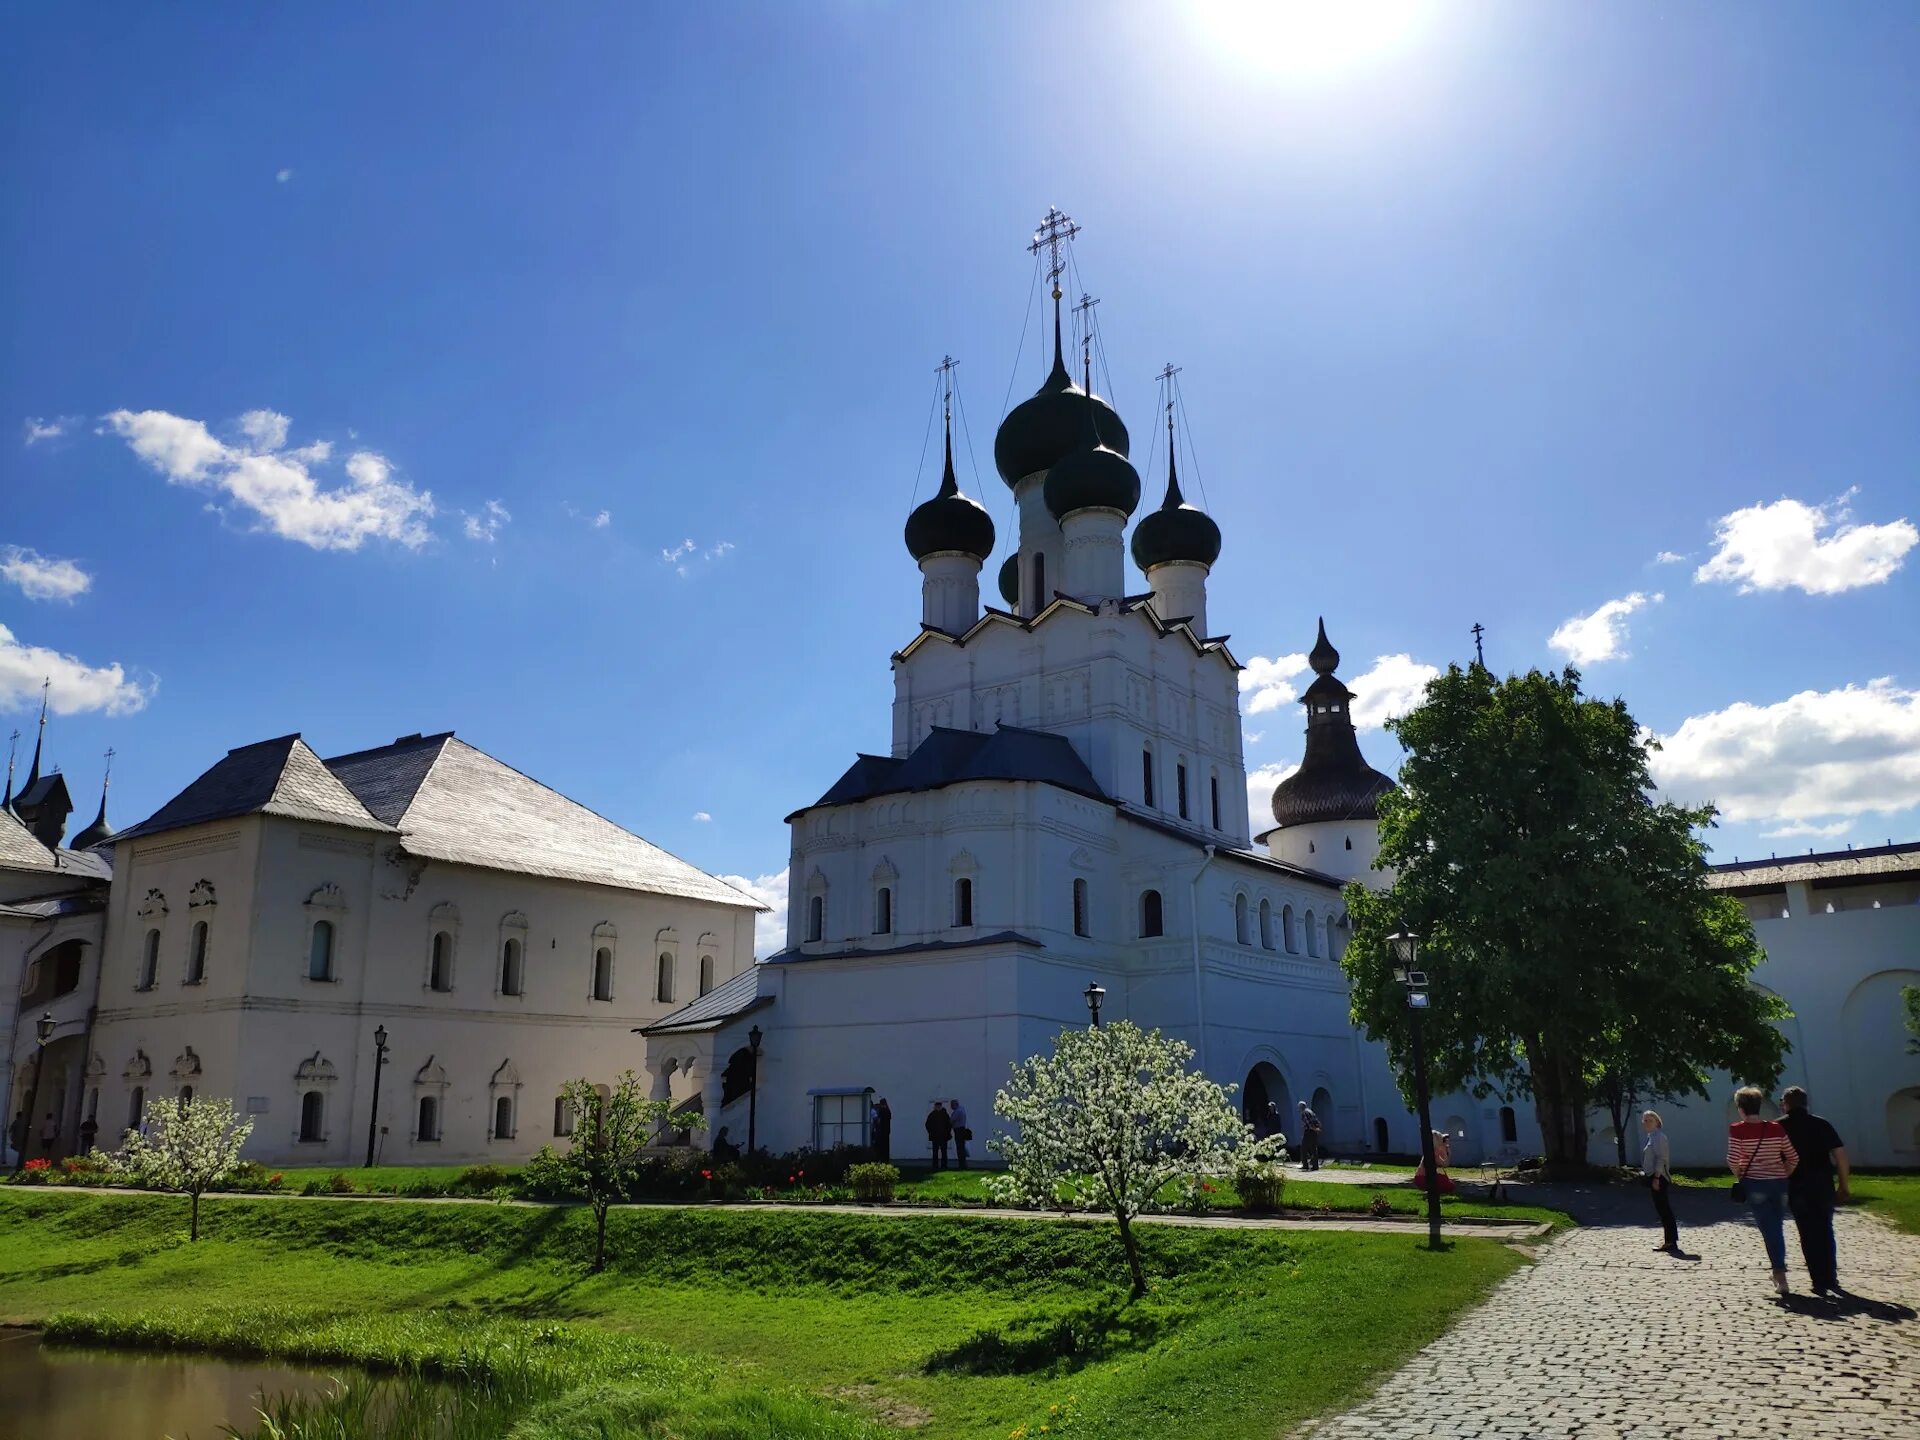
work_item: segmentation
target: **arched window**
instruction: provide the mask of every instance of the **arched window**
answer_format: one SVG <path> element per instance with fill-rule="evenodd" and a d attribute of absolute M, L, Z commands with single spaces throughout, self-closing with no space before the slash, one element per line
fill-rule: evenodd
<path fill-rule="evenodd" d="M 954 883 L 953 925 L 957 927 L 967 927 L 973 925 L 973 881 L 967 877 L 960 877 Z"/>
<path fill-rule="evenodd" d="M 317 981 L 329 981 L 333 980 L 334 940 L 334 927 L 331 921 L 322 920 L 315 923 L 311 937 L 309 963 L 309 979 Z"/>
<path fill-rule="evenodd" d="M 1072 916 L 1073 932 L 1076 936 L 1087 937 L 1090 933 L 1088 910 L 1088 890 L 1087 881 L 1081 877 L 1076 877 L 1072 883 Z"/>
<path fill-rule="evenodd" d="M 1047 596 L 1044 554 L 1036 553 L 1033 562 L 1033 600 L 1031 614 L 1036 615 L 1044 608 L 1047 602 Z"/>
<path fill-rule="evenodd" d="M 569 1136 L 574 1132 L 575 1118 L 573 1108 L 564 1096 L 558 1096 L 554 1102 L 553 1133 L 556 1137 Z"/>
<path fill-rule="evenodd" d="M 1387 1123 L 1384 1117 L 1376 1117 L 1373 1123 L 1375 1148 L 1376 1152 L 1385 1153 L 1389 1147 L 1389 1136 Z"/>
<path fill-rule="evenodd" d="M 156 928 L 147 930 L 140 968 L 137 980 L 137 988 L 141 990 L 153 989 L 157 981 L 157 970 L 160 945 L 160 931 Z"/>
<path fill-rule="evenodd" d="M 317 1089 L 307 1091 L 302 1095 L 299 1140 L 303 1142 L 318 1142 L 324 1139 L 324 1093 Z"/>
<path fill-rule="evenodd" d="M 657 958 L 656 1000 L 660 1003 L 670 1003 L 674 997 L 674 959 L 670 953 L 662 952 Z"/>
<path fill-rule="evenodd" d="M 1261 948 L 1270 950 L 1274 948 L 1271 901 L 1263 898 L 1259 905 L 1258 913 L 1259 941 Z"/>
<path fill-rule="evenodd" d="M 593 982 L 592 995 L 595 1000 L 608 1001 L 612 1000 L 612 969 L 613 959 L 611 950 L 604 946 L 596 949 L 593 965 Z"/>
<path fill-rule="evenodd" d="M 145 1100 L 144 1086 L 134 1086 L 131 1092 L 130 1099 L 129 1116 L 127 1126 L 128 1130 L 138 1130 L 142 1124 Z"/>
<path fill-rule="evenodd" d="M 882 885 L 876 890 L 874 933 L 878 935 L 888 935 L 893 932 L 892 897 L 891 887 Z"/>
<path fill-rule="evenodd" d="M 1143 938 L 1160 937 L 1163 933 L 1163 901 L 1159 891 L 1150 889 L 1143 892 L 1141 897 L 1139 934 Z"/>
<path fill-rule="evenodd" d="M 1217 830 L 1221 828 L 1220 788 L 1217 774 L 1210 777 L 1211 827 Z"/>
<path fill-rule="evenodd" d="M 513 1139 L 513 1102 L 510 1096 L 502 1095 L 495 1100 L 492 1138 L 499 1140 Z"/>
<path fill-rule="evenodd" d="M 1303 922 L 1306 949 L 1309 956 L 1317 957 L 1319 953 L 1319 940 L 1314 913 L 1310 908 L 1304 913 Z"/>
<path fill-rule="evenodd" d="M 1298 953 L 1298 944 L 1295 925 L 1295 918 L 1292 906 L 1288 903 L 1282 909 L 1282 936 L 1284 947 L 1287 953 Z"/>
<path fill-rule="evenodd" d="M 710 955 L 702 955 L 699 960 L 699 994 L 704 996 L 713 989 L 714 981 L 714 957 Z"/>
<path fill-rule="evenodd" d="M 1153 807 L 1155 803 L 1154 790 L 1154 768 L 1152 750 L 1146 747 L 1142 754 L 1143 802 L 1146 807 Z"/>
<path fill-rule="evenodd" d="M 523 944 L 517 937 L 507 939 L 503 945 L 500 988 L 502 994 L 512 996 L 522 995 L 524 988 Z"/>
<path fill-rule="evenodd" d="M 1514 1107 L 1504 1106 L 1499 1109 L 1499 1119 L 1501 1138 L 1504 1143 L 1517 1143 L 1517 1119 Z"/>
<path fill-rule="evenodd" d="M 438 1097 L 428 1095 L 420 1097 L 417 1107 L 417 1129 L 416 1140 L 424 1142 L 433 1142 L 440 1140 L 440 1113 Z"/>
<path fill-rule="evenodd" d="M 809 898 L 808 911 L 807 940 L 816 943 L 824 938 L 824 896 L 816 894 Z"/>
<path fill-rule="evenodd" d="M 1183 762 L 1176 764 L 1176 787 L 1177 809 L 1179 817 L 1183 819 L 1189 818 L 1187 765 Z"/>
<path fill-rule="evenodd" d="M 437 992 L 449 992 L 452 987 L 452 973 L 453 947 L 451 934 L 443 929 L 435 932 L 432 938 L 429 979 L 429 988 Z"/>
<path fill-rule="evenodd" d="M 207 921 L 197 921 L 191 929 L 186 979 L 187 984 L 199 984 L 204 982 L 209 938 L 209 927 Z"/>
<path fill-rule="evenodd" d="M 1249 903 L 1247 896 L 1243 893 L 1237 893 L 1234 900 L 1234 921 L 1236 942 L 1241 945 L 1250 944 Z"/>

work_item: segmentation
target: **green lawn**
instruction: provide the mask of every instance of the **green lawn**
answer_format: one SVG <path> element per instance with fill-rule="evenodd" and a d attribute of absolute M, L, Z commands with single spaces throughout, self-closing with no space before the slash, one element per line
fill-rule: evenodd
<path fill-rule="evenodd" d="M 326 1186 L 337 1173 L 350 1179 L 355 1192 L 375 1194 L 398 1194 L 413 1186 L 448 1187 L 470 1167 L 461 1165 L 441 1166 L 313 1167 L 295 1167 L 280 1171 L 283 1191 L 297 1193 L 310 1181 Z M 509 1173 L 517 1173 L 517 1167 L 506 1167 Z"/>
<path fill-rule="evenodd" d="M 1051 1433 L 1122 1440 L 1151 1434 L 1265 1440 L 1313 1413 L 1352 1400 L 1523 1261 L 1502 1245 L 1472 1240 L 1432 1255 L 1407 1236 L 1142 1228 L 1154 1292 L 1135 1307 L 1122 1304 L 1118 1244 L 1109 1228 L 982 1217 L 863 1217 L 788 1210 L 619 1209 L 612 1215 L 610 1272 L 587 1277 L 591 1217 L 579 1209 L 208 1199 L 199 1244 L 184 1243 L 184 1203 L 174 1198 L 8 1188 L 0 1193 L 0 1322 L 40 1323 L 59 1312 L 86 1312 L 66 1333 L 209 1345 L 316 1359 L 413 1361 L 472 1380 L 496 1371 L 518 1379 L 503 1392 L 521 1409 L 548 1394 L 546 1418 L 513 1431 L 517 1440 L 611 1440 L 666 1435 L 713 1440 L 861 1440 L 903 1423 L 925 1439 Z"/>
<path fill-rule="evenodd" d="M 1877 1169 L 1857 1169 L 1852 1172 L 1851 1190 L 1855 1201 L 1872 1213 L 1881 1215 L 1907 1233 L 1920 1234 L 1920 1172 Z M 1676 1183 L 1682 1186 L 1725 1188 L 1732 1184 L 1733 1176 L 1727 1171 L 1688 1170 L 1675 1172 Z"/>

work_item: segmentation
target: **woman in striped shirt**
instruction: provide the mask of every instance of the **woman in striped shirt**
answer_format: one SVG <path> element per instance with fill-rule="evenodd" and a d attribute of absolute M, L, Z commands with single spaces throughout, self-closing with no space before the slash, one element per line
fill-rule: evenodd
<path fill-rule="evenodd" d="M 1789 1294 L 1784 1232 L 1787 1203 L 1787 1182 L 1798 1162 L 1797 1154 L 1780 1123 L 1759 1118 L 1765 1094 L 1757 1087 L 1745 1087 L 1736 1092 L 1735 1102 L 1743 1118 L 1729 1128 L 1727 1162 L 1744 1189 L 1746 1202 L 1762 1235 L 1777 1291 L 1783 1295 Z"/>

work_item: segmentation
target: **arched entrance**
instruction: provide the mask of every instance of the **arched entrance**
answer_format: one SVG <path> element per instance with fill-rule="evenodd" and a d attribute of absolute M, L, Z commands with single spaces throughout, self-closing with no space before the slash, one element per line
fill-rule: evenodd
<path fill-rule="evenodd" d="M 1275 1065 L 1262 1060 L 1249 1071 L 1242 1089 L 1242 1115 L 1261 1138 L 1277 1133 L 1285 1134 L 1294 1116 L 1292 1100 L 1286 1080 Z"/>
<path fill-rule="evenodd" d="M 1889 1147 L 1899 1164 L 1913 1164 L 1920 1156 L 1920 1086 L 1896 1092 L 1886 1102 L 1886 1117 Z"/>

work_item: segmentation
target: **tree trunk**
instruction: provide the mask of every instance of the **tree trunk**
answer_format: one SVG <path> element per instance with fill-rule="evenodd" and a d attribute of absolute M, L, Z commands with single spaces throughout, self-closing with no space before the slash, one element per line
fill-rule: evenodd
<path fill-rule="evenodd" d="M 1132 1298 L 1141 1298 L 1146 1292 L 1147 1286 L 1136 1238 L 1133 1234 L 1128 1216 L 1123 1212 L 1115 1212 L 1130 1274 Z"/>
<path fill-rule="evenodd" d="M 1570 1058 L 1547 1052 L 1544 1047 L 1527 1047 L 1537 1118 L 1542 1132 L 1545 1166 L 1549 1172 L 1579 1171 L 1585 1167 L 1587 1142 L 1586 1089 L 1581 1079 L 1582 1067 Z"/>
<path fill-rule="evenodd" d="M 198 1218 L 200 1199 L 200 1192 L 196 1190 L 191 1193 L 190 1216 L 190 1241 L 197 1241 L 198 1235 Z"/>
<path fill-rule="evenodd" d="M 604 1270 L 605 1256 L 605 1242 L 608 1208 L 607 1204 L 597 1201 L 594 1207 L 596 1216 L 596 1246 L 592 1272 L 599 1273 Z"/>

